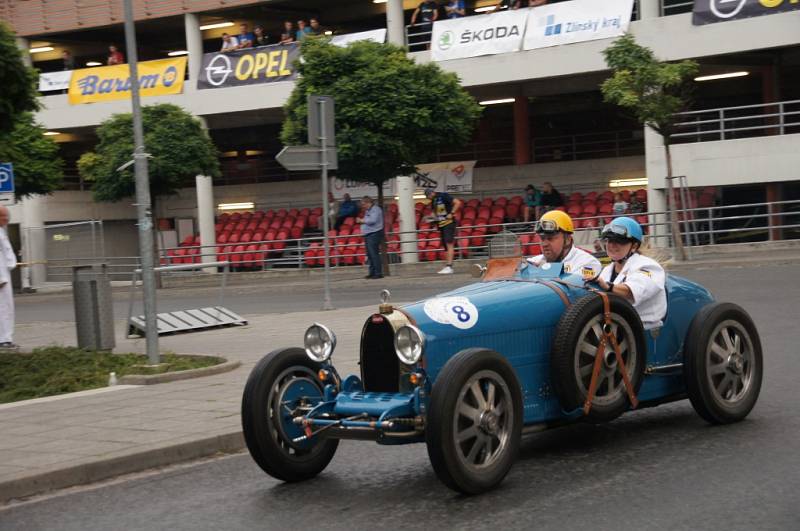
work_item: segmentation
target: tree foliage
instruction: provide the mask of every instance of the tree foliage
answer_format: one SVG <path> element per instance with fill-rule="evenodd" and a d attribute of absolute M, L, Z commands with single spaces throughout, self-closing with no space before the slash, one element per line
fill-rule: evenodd
<path fill-rule="evenodd" d="M 37 194 L 50 194 L 61 186 L 63 179 L 63 162 L 59 155 L 58 145 L 49 137 L 43 136 L 44 129 L 36 124 L 32 113 L 26 112 L 17 116 L 12 130 L 4 133 L 0 133 L 0 161 L 13 163 L 15 178 L 15 195 L 17 199 Z"/>
<path fill-rule="evenodd" d="M 36 84 L 38 80 L 38 75 L 36 71 L 26 66 L 22 57 L 22 53 L 17 46 L 13 32 L 0 20 L 0 134 L 10 132 L 18 119 L 24 120 L 23 113 L 38 110 L 39 106 Z"/>
<path fill-rule="evenodd" d="M 664 137 L 667 144 L 675 121 L 674 115 L 687 109 L 691 100 L 691 86 L 689 82 L 698 71 L 698 65 L 695 61 L 687 60 L 677 63 L 660 63 L 651 50 L 638 44 L 631 34 L 627 34 L 617 40 L 603 52 L 607 64 L 614 73 L 600 86 L 606 101 L 620 106 L 632 112 L 640 123 L 650 127 Z"/>
<path fill-rule="evenodd" d="M 178 189 L 192 184 L 194 177 L 199 174 L 213 176 L 220 174 L 217 150 L 197 119 L 178 106 L 167 104 L 143 106 L 142 114 L 145 145 L 145 151 L 151 155 L 148 164 L 151 197 L 174 194 Z M 116 201 L 135 195 L 134 169 L 132 164 L 122 171 L 116 169 L 132 159 L 134 148 L 132 114 L 126 113 L 111 116 L 97 128 L 98 144 L 93 152 L 85 153 L 78 162 L 78 169 L 84 179 L 93 183 L 94 198 L 101 201 Z"/>
<path fill-rule="evenodd" d="M 338 151 L 339 177 L 379 185 L 386 180 L 413 171 L 417 164 L 428 162 L 440 147 L 462 145 L 469 140 L 482 109 L 460 85 L 456 75 L 444 72 L 434 63 L 419 65 L 407 57 L 405 50 L 397 46 L 366 41 L 355 42 L 346 47 L 337 47 L 322 39 L 305 39 L 302 50 L 303 61 L 297 65 L 300 76 L 293 92 L 285 107 L 287 117 L 283 124 L 281 139 L 285 145 L 307 144 L 307 94 L 332 95 L 336 106 L 336 140 Z"/>

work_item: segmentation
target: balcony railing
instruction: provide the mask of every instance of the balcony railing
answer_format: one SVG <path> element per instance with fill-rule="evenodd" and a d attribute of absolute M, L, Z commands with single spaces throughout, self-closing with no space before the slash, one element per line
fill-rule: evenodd
<path fill-rule="evenodd" d="M 671 136 L 677 142 L 699 142 L 800 133 L 800 100 L 789 101 L 684 112 L 677 115 L 680 121 L 675 124 L 677 132 Z"/>

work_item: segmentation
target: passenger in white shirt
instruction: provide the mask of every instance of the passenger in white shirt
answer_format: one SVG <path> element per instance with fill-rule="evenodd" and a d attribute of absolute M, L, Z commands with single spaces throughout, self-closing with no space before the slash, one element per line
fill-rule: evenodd
<path fill-rule="evenodd" d="M 536 224 L 535 231 L 541 237 L 542 254 L 528 258 L 528 262 L 540 268 L 544 263 L 561 262 L 566 273 L 579 274 L 586 280 L 593 279 L 600 273 L 601 264 L 593 255 L 575 246 L 572 235 L 574 231 L 574 225 L 570 216 L 564 212 L 557 210 L 553 210 L 544 214 Z"/>
<path fill-rule="evenodd" d="M 654 260 L 638 253 L 644 235 L 641 227 L 634 219 L 620 216 L 604 227 L 600 237 L 605 241 L 608 255 L 613 262 L 604 268 L 597 280 L 602 289 L 628 299 L 637 311 L 646 330 L 660 327 L 666 314 L 667 308 L 665 285 L 665 273 L 662 267 Z"/>

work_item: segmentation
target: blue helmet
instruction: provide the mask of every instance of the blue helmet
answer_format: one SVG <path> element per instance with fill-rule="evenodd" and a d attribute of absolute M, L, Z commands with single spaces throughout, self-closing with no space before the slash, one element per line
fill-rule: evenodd
<path fill-rule="evenodd" d="M 636 241 L 641 244 L 643 239 L 643 231 L 640 224 L 630 217 L 619 217 L 614 219 L 604 227 L 601 234 L 601 238 L 607 239 L 622 238 Z"/>

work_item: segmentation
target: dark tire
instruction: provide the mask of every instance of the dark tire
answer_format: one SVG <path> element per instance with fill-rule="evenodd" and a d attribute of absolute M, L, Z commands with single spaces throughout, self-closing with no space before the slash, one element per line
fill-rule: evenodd
<path fill-rule="evenodd" d="M 599 344 L 604 322 L 603 301 L 598 295 L 590 294 L 578 300 L 568 308 L 562 316 L 557 327 L 551 351 L 551 377 L 554 390 L 564 410 L 572 411 L 582 407 L 588 395 L 596 350 Z M 637 394 L 642 382 L 646 360 L 646 345 L 644 331 L 638 314 L 629 302 L 615 295 L 609 295 L 613 327 L 621 352 L 632 386 Z M 591 422 L 604 422 L 613 420 L 629 408 L 630 402 L 621 374 L 618 369 L 613 347 L 607 345 L 596 392 L 591 409 L 586 419 Z"/>
<path fill-rule="evenodd" d="M 313 478 L 325 469 L 335 454 L 339 441 L 335 439 L 313 439 L 304 443 L 293 443 L 292 438 L 302 432 L 300 428 L 286 422 L 287 414 L 281 415 L 285 409 L 280 407 L 281 396 L 292 386 L 305 386 L 310 396 L 318 400 L 322 395 L 323 387 L 316 376 L 321 365 L 310 360 L 301 348 L 289 348 L 274 351 L 262 358 L 251 372 L 244 390 L 241 413 L 244 436 L 249 452 L 257 464 L 269 475 L 286 482 L 294 482 Z"/>
<path fill-rule="evenodd" d="M 747 312 L 737 305 L 729 303 L 712 303 L 700 310 L 694 318 L 687 334 L 684 350 L 684 374 L 689 398 L 696 412 L 711 424 L 726 424 L 744 419 L 754 407 L 760 391 L 763 373 L 763 360 L 761 343 L 756 327 Z"/>
<path fill-rule="evenodd" d="M 515 371 L 504 357 L 492 351 L 481 349 L 466 349 L 450 359 L 437 377 L 432 390 L 426 428 L 426 444 L 431 463 L 439 479 L 452 489 L 465 494 L 478 494 L 492 489 L 504 479 L 517 457 L 523 421 L 523 413 L 521 389 Z"/>

